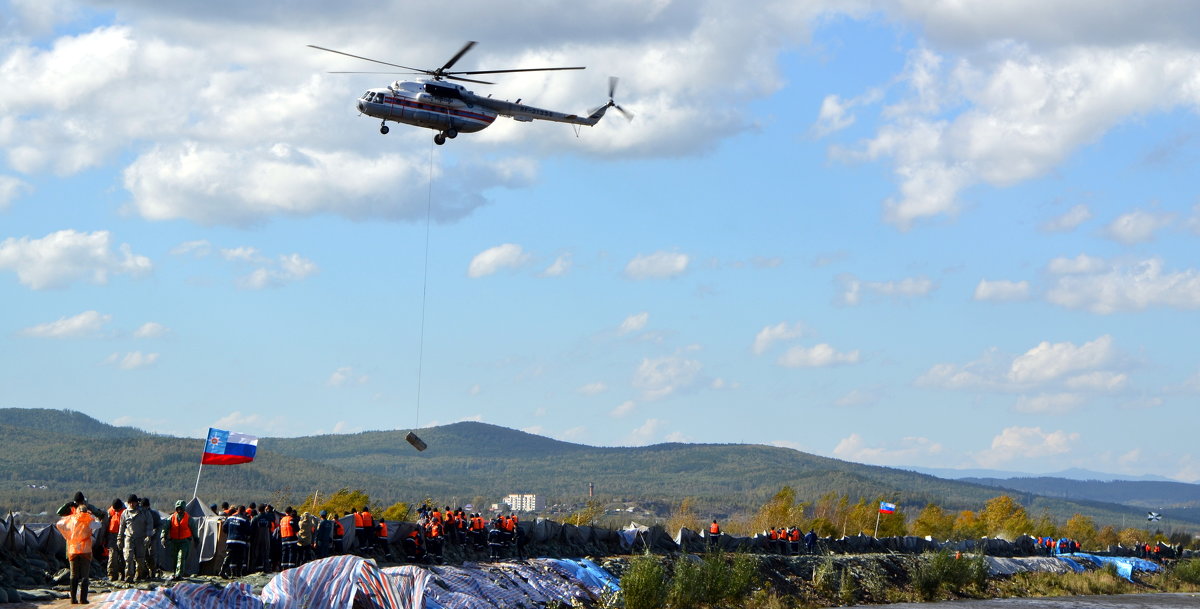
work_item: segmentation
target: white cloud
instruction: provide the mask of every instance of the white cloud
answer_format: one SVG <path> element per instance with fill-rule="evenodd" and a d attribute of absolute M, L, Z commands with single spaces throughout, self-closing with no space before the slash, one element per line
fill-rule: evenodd
<path fill-rule="evenodd" d="M 949 61 L 929 48 L 913 50 L 900 80 L 911 92 L 910 97 L 883 110 L 887 120 L 871 138 L 849 152 L 836 147 L 830 151 L 837 159 L 891 160 L 900 192 L 885 201 L 884 219 L 904 231 L 920 220 L 957 214 L 960 208 L 959 196 L 964 190 L 980 182 L 1003 188 L 1047 173 L 1081 147 L 1095 141 L 1130 116 L 1196 105 L 1200 98 L 1200 88 L 1195 86 L 1195 75 L 1200 69 L 1200 54 L 1151 37 L 1130 46 L 1091 46 L 1072 44 L 1041 50 L 1014 41 L 1019 36 L 975 41 L 980 52 Z"/>
<path fill-rule="evenodd" d="M 1085 402 L 1082 395 L 1071 393 L 1055 393 L 1051 394 L 1041 394 L 1030 396 L 1020 395 L 1013 409 L 1019 412 L 1034 414 L 1066 414 L 1079 408 Z"/>
<path fill-rule="evenodd" d="M 1120 391 L 1126 388 L 1129 383 L 1129 374 L 1109 371 L 1094 371 L 1066 378 L 1065 384 L 1068 388 L 1077 390 L 1110 393 Z"/>
<path fill-rule="evenodd" d="M 902 438 L 897 447 L 869 447 L 862 436 L 856 433 L 852 433 L 847 437 L 841 440 L 834 449 L 834 455 L 842 459 L 871 464 L 888 465 L 903 463 L 919 462 L 925 458 L 938 455 L 943 451 L 942 445 L 927 438 L 910 436 Z"/>
<path fill-rule="evenodd" d="M 507 243 L 490 248 L 476 255 L 471 261 L 468 268 L 468 277 L 477 278 L 493 274 L 503 269 L 518 269 L 531 262 L 532 256 L 524 251 L 522 247 L 516 244 Z"/>
<path fill-rule="evenodd" d="M 40 338 L 79 338 L 100 336 L 105 325 L 111 321 L 112 316 L 108 314 L 100 314 L 92 309 L 71 317 L 64 317 L 52 322 L 43 323 L 20 331 L 21 336 Z"/>
<path fill-rule="evenodd" d="M 609 415 L 617 418 L 624 417 L 633 412 L 636 406 L 635 401 L 625 401 L 620 404 L 610 411 Z"/>
<path fill-rule="evenodd" d="M 10 270 L 16 272 L 19 282 L 35 290 L 64 287 L 75 281 L 86 281 L 100 285 L 107 284 L 111 274 L 123 274 L 140 276 L 150 272 L 152 265 L 148 258 L 133 254 L 129 245 L 123 243 L 114 251 L 110 233 L 106 231 L 83 233 L 68 229 L 55 232 L 40 239 L 20 238 L 9 238 L 0 243 L 0 270 Z"/>
<path fill-rule="evenodd" d="M 585 436 L 588 430 L 587 426 L 577 426 L 565 430 L 559 434 L 558 439 L 564 441 L 575 441 Z"/>
<path fill-rule="evenodd" d="M 810 367 L 824 367 L 859 363 L 861 353 L 857 350 L 846 352 L 839 352 L 831 346 L 825 343 L 821 343 L 811 347 L 797 345 L 790 348 L 780 356 L 777 363 L 782 366 L 791 368 Z"/>
<path fill-rule="evenodd" d="M 1083 405 L 1087 396 L 1104 395 L 1117 395 L 1126 390 L 1130 382 L 1128 373 L 1118 369 L 1124 362 L 1111 336 L 1105 335 L 1081 345 L 1068 342 L 1053 343 L 1045 341 L 1017 356 L 1005 356 L 993 348 L 978 360 L 961 365 L 945 363 L 935 365 L 914 381 L 917 386 L 956 390 L 988 391 L 1004 394 L 1021 393 L 1014 406 L 1018 411 L 1061 413 Z"/>
<path fill-rule="evenodd" d="M 990 448 L 975 455 L 976 462 L 985 467 L 993 467 L 1017 459 L 1033 459 L 1060 455 L 1070 452 L 1081 438 L 1080 434 L 1061 431 L 1045 432 L 1039 427 L 1024 427 L 1014 426 L 1006 428 L 993 438 Z"/>
<path fill-rule="evenodd" d="M 1104 335 L 1079 347 L 1070 342 L 1055 343 L 1043 342 L 1014 359 L 1007 377 L 1015 383 L 1037 383 L 1055 379 L 1073 372 L 1101 368 L 1111 363 L 1117 355 L 1111 335 Z"/>
<path fill-rule="evenodd" d="M 990 281 L 982 278 L 974 291 L 974 299 L 980 301 L 988 301 L 1005 302 L 1020 301 L 1028 299 L 1030 290 L 1030 285 L 1028 281 L 1021 281 L 1017 282 L 1005 280 Z"/>
<path fill-rule="evenodd" d="M 1194 269 L 1165 273 L 1163 261 L 1157 257 L 1126 265 L 1090 265 L 1074 274 L 1055 277 L 1046 292 L 1048 302 L 1071 309 L 1081 309 L 1102 315 L 1130 311 L 1138 311 L 1158 306 L 1187 310 L 1200 309 L 1200 272 Z"/>
<path fill-rule="evenodd" d="M 807 330 L 803 323 L 797 322 L 790 325 L 786 322 L 781 322 L 773 326 L 766 326 L 756 334 L 752 348 L 752 352 L 756 355 L 764 354 L 776 341 L 790 340 L 804 336 Z"/>
<path fill-rule="evenodd" d="M 834 404 L 839 407 L 855 407 L 873 405 L 879 401 L 879 397 L 875 392 L 859 389 L 854 389 L 837 399 Z"/>
<path fill-rule="evenodd" d="M 882 97 L 882 90 L 873 90 L 862 96 L 845 100 L 837 95 L 828 95 L 823 99 L 817 120 L 811 129 L 814 136 L 819 138 L 851 126 L 857 119 L 851 112 L 854 107 L 875 103 Z"/>
<path fill-rule="evenodd" d="M 659 434 L 665 422 L 659 419 L 653 418 L 647 420 L 640 426 L 630 431 L 629 439 L 630 445 L 643 445 L 651 443 Z"/>
<path fill-rule="evenodd" d="M 264 260 L 263 256 L 257 248 L 250 246 L 240 246 L 233 248 L 223 248 L 218 251 L 222 258 L 228 261 L 240 261 L 253 263 Z"/>
<path fill-rule="evenodd" d="M 687 359 L 679 356 L 667 356 L 653 359 L 644 358 L 635 371 L 632 382 L 633 387 L 641 391 L 645 400 L 652 400 L 664 398 L 671 395 L 685 392 L 695 387 L 699 381 L 702 365 L 699 361 Z"/>
<path fill-rule="evenodd" d="M 552 264 L 542 271 L 541 275 L 545 277 L 559 277 L 564 276 L 569 273 L 573 265 L 571 253 L 565 253 L 558 256 Z"/>
<path fill-rule="evenodd" d="M 1080 254 L 1074 258 L 1065 258 L 1061 257 L 1053 259 L 1047 264 L 1047 272 L 1058 275 L 1083 274 L 1095 273 L 1100 271 L 1109 269 L 1110 265 L 1100 258 Z"/>
<path fill-rule="evenodd" d="M 864 293 L 869 293 L 878 297 L 886 297 L 896 300 L 905 300 L 928 295 L 937 287 L 933 281 L 924 277 L 913 277 L 890 281 L 863 281 L 850 274 L 843 274 L 838 276 L 837 280 L 841 285 L 842 290 L 839 299 L 841 303 L 850 306 L 855 306 L 862 303 Z"/>
<path fill-rule="evenodd" d="M 281 255 L 274 261 L 267 259 L 256 259 L 257 263 L 265 265 L 238 279 L 236 283 L 240 288 L 255 290 L 273 287 L 280 287 L 309 277 L 316 274 L 320 270 L 314 262 L 294 253 L 289 255 Z"/>
<path fill-rule="evenodd" d="M 608 389 L 607 385 L 601 381 L 586 384 L 578 388 L 578 392 L 585 395 L 597 395 L 604 392 Z"/>
<path fill-rule="evenodd" d="M 1158 230 L 1171 226 L 1175 219 L 1174 214 L 1164 213 L 1154 213 L 1138 209 L 1120 216 L 1105 228 L 1106 236 L 1123 244 L 1130 245 L 1151 241 Z"/>
<path fill-rule="evenodd" d="M 648 255 L 638 254 L 628 263 L 625 269 L 625 275 L 634 280 L 655 279 L 666 279 L 678 276 L 685 272 L 689 264 L 689 257 L 685 254 L 670 252 L 660 251 Z"/>
<path fill-rule="evenodd" d="M 352 367 L 344 366 L 337 369 L 333 372 L 327 380 L 326 384 L 331 387 L 340 387 L 348 385 L 361 385 L 367 383 L 369 379 L 368 375 L 357 372 Z"/>
<path fill-rule="evenodd" d="M 0 211 L 7 209 L 13 201 L 33 191 L 32 186 L 25 182 L 15 177 L 4 175 L 0 175 Z"/>
<path fill-rule="evenodd" d="M 135 338 L 147 339 L 152 338 L 160 338 L 169 334 L 170 330 L 162 324 L 155 322 L 146 322 L 140 326 L 134 331 L 133 336 Z"/>
<path fill-rule="evenodd" d="M 618 329 L 618 335 L 624 335 L 642 330 L 648 322 L 649 316 L 649 312 L 641 312 L 627 317 L 623 320 Z"/>
<path fill-rule="evenodd" d="M 104 360 L 104 364 L 109 365 L 114 365 L 120 369 L 125 370 L 133 370 L 151 366 L 157 362 L 160 357 L 158 353 L 143 353 L 139 351 L 134 351 L 122 355 L 118 353 L 113 353 Z"/>
<path fill-rule="evenodd" d="M 1073 230 L 1088 220 L 1092 219 L 1092 214 L 1089 208 L 1086 204 L 1077 204 L 1072 207 L 1065 213 L 1049 220 L 1042 225 L 1042 230 L 1049 232 L 1067 232 Z"/>
<path fill-rule="evenodd" d="M 206 240 L 194 240 L 181 243 L 169 251 L 170 255 L 191 256 L 198 258 L 204 258 L 211 254 L 212 250 L 212 244 Z"/>

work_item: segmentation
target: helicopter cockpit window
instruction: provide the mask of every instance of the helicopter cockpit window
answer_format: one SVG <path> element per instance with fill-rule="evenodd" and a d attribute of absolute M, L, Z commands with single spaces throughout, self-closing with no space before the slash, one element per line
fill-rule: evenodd
<path fill-rule="evenodd" d="M 368 101 L 374 101 L 374 99 L 375 93 L 373 92 L 368 91 L 368 92 L 364 94 L 364 98 Z"/>

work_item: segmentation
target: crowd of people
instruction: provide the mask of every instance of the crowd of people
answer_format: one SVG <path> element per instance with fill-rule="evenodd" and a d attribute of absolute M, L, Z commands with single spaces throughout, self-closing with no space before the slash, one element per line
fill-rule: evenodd
<path fill-rule="evenodd" d="M 73 601 L 86 602 L 91 561 L 103 561 L 105 573 L 111 582 L 136 583 L 160 578 L 173 579 L 187 576 L 190 555 L 200 536 L 183 500 L 175 501 L 172 512 L 166 516 L 152 508 L 150 499 L 131 494 L 125 499 L 114 499 L 105 511 L 89 503 L 80 491 L 57 512 L 61 518 L 56 525 L 67 541 Z M 231 505 L 227 502 L 207 508 L 216 517 L 227 548 L 218 575 L 237 578 L 252 573 L 268 573 L 296 567 L 316 559 L 347 553 L 395 561 L 389 540 L 397 523 L 375 517 L 367 505 L 349 511 L 347 525 L 342 523 L 343 514 L 320 510 L 316 515 L 290 506 L 279 512 L 271 503 Z M 467 513 L 461 508 L 420 506 L 414 526 L 406 522 L 400 545 L 402 561 L 441 563 L 446 545 L 459 546 L 465 552 L 499 559 L 515 548 L 515 557 L 524 558 L 525 537 L 514 514 L 500 515 L 488 521 L 480 513 Z M 345 538 L 351 521 L 354 528 L 352 541 Z M 172 565 L 169 574 L 162 571 L 161 564 Z"/>

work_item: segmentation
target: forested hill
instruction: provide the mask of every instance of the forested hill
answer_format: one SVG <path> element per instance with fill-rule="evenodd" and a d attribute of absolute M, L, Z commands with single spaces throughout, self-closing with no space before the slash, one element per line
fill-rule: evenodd
<path fill-rule="evenodd" d="M 812 501 L 829 492 L 870 500 L 887 499 L 913 514 L 931 502 L 950 510 L 980 510 L 988 500 L 1004 492 L 988 486 L 944 479 L 908 471 L 851 463 L 772 446 L 728 444 L 663 444 L 640 447 L 594 447 L 560 441 L 484 423 L 465 422 L 415 431 L 430 447 L 420 453 L 405 441 L 406 430 L 289 438 L 260 438 L 257 460 L 247 465 L 205 467 L 199 493 L 202 500 L 299 500 L 313 492 L 329 493 L 344 487 L 363 490 L 379 502 L 434 500 L 445 502 L 454 497 L 495 501 L 512 492 L 537 492 L 552 501 L 577 502 L 585 500 L 591 482 L 598 497 L 675 504 L 689 496 L 715 511 L 754 510 L 785 485 L 791 486 L 801 500 Z M 79 488 L 104 502 L 135 491 L 161 503 L 191 496 L 202 445 L 200 438 L 178 438 L 107 425 L 75 411 L 0 409 L 0 483 L 0 509 L 57 505 Z M 1100 525 L 1143 516 L 1145 511 L 1104 502 L 1071 500 L 1010 491 L 1034 516 L 1044 512 L 1061 521 L 1080 511 L 1093 517 Z"/>
<path fill-rule="evenodd" d="M 1101 481 L 1093 480 L 1083 481 L 1052 477 L 1018 477 L 1005 479 L 993 478 L 966 478 L 962 480 L 987 486 L 1015 490 L 1028 494 L 1035 494 L 1072 500 L 1105 501 L 1143 508 L 1147 511 L 1157 511 L 1171 517 L 1181 517 L 1187 520 L 1200 520 L 1200 485 L 1178 482 L 1156 481 L 1129 481 L 1123 480 Z"/>

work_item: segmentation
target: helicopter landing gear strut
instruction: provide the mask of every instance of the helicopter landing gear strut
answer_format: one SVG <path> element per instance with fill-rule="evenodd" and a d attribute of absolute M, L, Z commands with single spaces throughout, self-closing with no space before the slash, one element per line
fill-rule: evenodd
<path fill-rule="evenodd" d="M 443 145 L 447 139 L 451 139 L 455 138 L 458 134 L 457 130 L 453 129 L 449 129 L 435 134 L 434 139 L 435 144 L 439 145 Z"/>
<path fill-rule="evenodd" d="M 389 133 L 389 129 L 386 125 L 386 121 L 381 121 L 380 132 L 381 134 L 385 134 Z"/>

